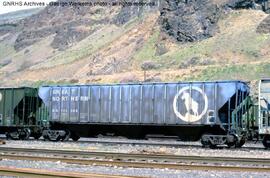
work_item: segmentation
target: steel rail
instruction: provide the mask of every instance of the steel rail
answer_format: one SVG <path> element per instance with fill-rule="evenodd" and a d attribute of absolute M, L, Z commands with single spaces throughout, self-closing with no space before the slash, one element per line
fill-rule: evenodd
<path fill-rule="evenodd" d="M 151 168 L 163 168 L 178 169 L 201 170 L 211 170 L 234 171 L 240 171 L 263 172 L 270 172 L 270 159 L 262 158 L 236 158 L 214 157 L 192 156 L 167 155 L 155 154 L 140 154 L 118 153 L 99 152 L 95 152 L 56 150 L 41 149 L 17 148 L 6 148 L 0 147 L 0 152 L 2 152 L 0 158 L 4 159 L 23 160 L 61 161 L 66 163 L 79 164 L 92 165 L 92 164 L 105 166 L 110 165 L 126 167 Z M 46 156 L 37 155 L 27 156 L 30 154 L 46 154 Z M 236 166 L 231 164 L 236 164 L 234 163 L 242 165 L 245 164 L 245 166 Z M 21 153 L 28 153 L 28 155 L 21 155 Z M 224 163 L 229 164 L 231 165 L 223 165 Z M 51 156 L 47 155 L 51 153 Z M 212 165 L 208 164 L 212 162 Z"/>
<path fill-rule="evenodd" d="M 156 146 L 163 146 L 167 147 L 184 148 L 191 148 L 189 147 L 198 148 L 203 148 L 201 144 L 180 143 L 162 143 L 162 141 L 149 142 L 141 141 L 132 142 L 132 140 L 128 141 L 116 141 L 98 140 L 79 140 L 74 143 L 88 143 L 102 144 L 113 145 L 117 144 L 122 145 L 137 145 Z M 219 146 L 215 149 L 221 149 L 226 148 L 232 150 L 230 151 L 239 150 L 244 150 L 248 149 L 259 150 L 266 150 L 268 149 L 264 148 L 261 143 L 257 143 L 260 144 L 261 144 L 261 147 L 244 146 L 240 148 L 230 148 L 225 145 L 223 146 Z M 73 141 L 68 141 L 68 143 L 73 143 L 75 142 Z"/>
<path fill-rule="evenodd" d="M 183 170 L 202 170 L 225 171 L 246 172 L 270 172 L 270 168 L 262 167 L 257 167 L 237 166 L 233 166 L 215 165 L 191 164 L 169 163 L 161 163 L 143 162 L 139 162 L 121 161 L 115 160 L 111 161 L 105 160 L 93 160 L 65 158 L 48 157 L 36 156 L 28 156 L 6 155 L 1 155 L 0 158 L 5 159 L 21 160 L 42 161 L 61 162 L 73 164 L 88 165 L 93 165 L 106 166 L 110 165 L 122 167 L 144 168 L 162 169 L 166 168 L 170 169 Z"/>
<path fill-rule="evenodd" d="M 99 158 L 106 159 L 129 160 L 137 160 L 141 161 L 146 160 L 156 160 L 170 162 L 177 162 L 190 161 L 188 162 L 196 161 L 200 161 L 205 162 L 203 161 L 218 163 L 230 163 L 253 164 L 259 164 L 267 166 L 270 166 L 270 158 L 254 158 L 232 157 L 226 157 L 192 156 L 177 155 L 167 154 L 143 154 L 127 153 L 105 152 L 80 151 L 62 150 L 43 149 L 25 148 L 0 147 L 0 153 L 5 152 L 14 154 L 18 155 L 18 153 L 43 154 L 51 154 L 55 156 L 62 156 L 74 158 Z M 2 156 L 6 154 L 2 154 Z"/>
<path fill-rule="evenodd" d="M 118 141 L 99 140 L 81 140 L 75 141 L 69 140 L 64 142 L 67 143 L 78 143 L 101 144 L 113 145 L 117 144 L 122 145 L 139 145 L 154 146 L 158 146 L 175 147 L 179 148 L 182 147 L 193 147 L 202 148 L 202 145 L 189 144 L 181 143 L 164 143 L 157 141 L 148 142 L 144 141 L 140 141 L 136 140 L 134 143 L 132 140 L 131 138 L 131 140 L 123 141 L 118 140 Z M 35 141 L 37 140 L 32 139 L 28 139 L 30 140 L 22 140 L 25 141 Z M 6 139 L 6 137 L 0 137 L 1 138 Z M 42 139 L 41 139 L 37 141 L 43 141 Z M 50 142 L 49 140 L 48 142 Z M 7 141 L 8 143 L 8 140 Z"/>
<path fill-rule="evenodd" d="M 128 141 L 114 141 L 96 140 L 78 140 L 77 143 L 90 143 L 103 144 L 114 145 L 112 144 L 127 145 L 138 145 L 155 146 L 159 146 L 176 147 L 198 147 L 202 148 L 202 145 L 189 144 L 177 143 L 167 143 L 157 142 L 159 141 L 152 142 L 140 141 L 132 142 L 132 140 Z M 70 143 L 75 142 L 73 141 L 69 141 Z"/>
<path fill-rule="evenodd" d="M 73 141 L 71 140 L 67 141 L 64 142 L 68 143 L 87 143 L 91 144 L 91 143 L 95 144 L 114 145 L 116 144 L 121 145 L 135 145 L 154 146 L 161 146 L 179 148 L 191 148 L 189 147 L 196 148 L 203 148 L 201 144 L 197 144 L 183 143 L 169 143 L 167 142 L 163 143 L 163 141 L 149 141 L 149 142 L 138 140 L 140 141 L 136 140 L 134 143 L 131 138 L 131 140 L 123 141 L 119 140 L 115 141 L 101 140 L 83 140 Z M 244 146 L 240 148 L 229 148 L 225 145 L 221 146 L 219 146 L 215 149 L 222 149 L 226 148 L 232 150 L 230 151 L 239 150 L 251 150 L 249 149 L 258 150 L 267 150 L 267 149 L 263 147 L 261 143 L 257 143 L 261 145 L 261 147 Z M 23 140 L 26 141 L 35 141 L 34 139 L 30 139 L 28 140 Z M 6 139 L 5 137 L 1 137 L 0 135 L 0 138 Z M 41 141 L 43 140 L 38 140 Z"/>
<path fill-rule="evenodd" d="M 158 141 L 148 142 L 144 141 L 140 141 L 136 140 L 134 143 L 131 138 L 130 140 L 124 141 L 119 141 L 121 140 L 116 141 L 100 140 L 81 140 L 75 141 L 69 140 L 64 142 L 67 143 L 85 143 L 104 144 L 113 145 L 117 144 L 122 145 L 138 145 L 155 146 L 159 146 L 176 147 L 197 147 L 202 148 L 202 145 L 187 144 L 183 143 L 163 143 Z M 22 140 L 26 142 L 28 141 L 30 142 L 32 141 L 36 141 L 35 139 L 30 139 L 28 140 Z M 0 135 L 0 139 L 6 139 L 6 137 L 1 137 Z M 41 139 L 37 141 L 43 141 L 42 139 Z M 8 142 L 9 140 L 5 141 Z M 50 142 L 52 141 L 47 141 Z"/>
<path fill-rule="evenodd" d="M 87 178 L 91 177 L 92 178 L 105 178 L 103 177 L 110 178 L 135 178 L 135 176 L 129 176 L 113 175 L 101 174 L 89 173 L 69 172 L 64 172 L 48 170 L 38 169 L 26 168 L 22 168 L 10 167 L 0 166 L 0 175 L 3 176 L 13 176 L 20 177 L 39 178 L 83 178 Z"/>

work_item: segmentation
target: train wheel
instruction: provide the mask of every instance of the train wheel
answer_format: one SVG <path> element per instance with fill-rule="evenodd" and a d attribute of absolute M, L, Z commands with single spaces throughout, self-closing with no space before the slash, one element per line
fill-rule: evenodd
<path fill-rule="evenodd" d="M 18 131 L 14 131 L 12 132 L 8 132 L 6 133 L 6 137 L 9 141 L 9 139 L 14 140 L 19 140 L 19 132 Z"/>
<path fill-rule="evenodd" d="M 215 144 L 210 144 L 209 148 L 213 149 L 217 149 L 217 145 Z"/>
<path fill-rule="evenodd" d="M 213 149 L 217 148 L 217 145 L 212 143 L 210 140 L 212 138 L 209 138 L 213 135 L 209 133 L 205 133 L 207 134 L 203 134 L 201 138 L 201 141 L 202 147 L 207 148 L 208 147 L 212 149 Z"/>
<path fill-rule="evenodd" d="M 227 145 L 229 148 L 234 147 L 235 147 L 236 143 L 237 142 L 229 142 L 231 143 L 227 143 Z"/>
<path fill-rule="evenodd" d="M 265 135 L 262 142 L 265 148 L 270 148 L 270 135 Z"/>
<path fill-rule="evenodd" d="M 70 137 L 71 137 L 73 141 L 77 141 L 81 138 L 75 134 L 72 133 Z"/>
<path fill-rule="evenodd" d="M 31 132 L 31 130 L 27 128 L 25 128 L 19 131 L 19 139 L 22 140 L 28 140 L 30 136 Z"/>
<path fill-rule="evenodd" d="M 228 136 L 227 134 L 227 141 L 226 143 L 229 148 L 235 147 L 233 148 L 238 148 L 242 147 L 245 143 L 245 137 L 242 137 L 240 141 L 239 138 L 237 135 L 233 134 L 229 134 Z"/>
<path fill-rule="evenodd" d="M 62 141 L 68 141 L 71 135 L 70 131 L 69 130 L 65 130 L 66 134 L 65 135 L 62 139 Z"/>
<path fill-rule="evenodd" d="M 201 139 L 201 143 L 203 148 L 209 147 L 210 145 L 209 141 L 208 141 Z"/>
<path fill-rule="evenodd" d="M 7 140 L 11 139 L 10 134 L 7 132 L 5 133 L 6 139 Z"/>
<path fill-rule="evenodd" d="M 57 142 L 61 140 L 61 136 L 57 136 L 55 140 L 49 139 L 52 141 L 56 141 Z"/>
<path fill-rule="evenodd" d="M 33 134 L 34 139 L 38 140 L 42 135 L 42 133 L 37 133 Z"/>
<path fill-rule="evenodd" d="M 236 147 L 239 148 L 240 148 L 244 145 L 246 141 L 245 137 L 242 137 L 240 141 L 236 143 Z"/>
<path fill-rule="evenodd" d="M 44 142 L 45 141 L 50 141 L 49 137 L 47 135 L 43 135 Z"/>

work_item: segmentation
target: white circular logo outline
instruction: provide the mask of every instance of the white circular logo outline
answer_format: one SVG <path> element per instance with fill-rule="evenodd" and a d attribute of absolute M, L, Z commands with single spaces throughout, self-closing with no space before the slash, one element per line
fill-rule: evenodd
<path fill-rule="evenodd" d="M 200 120 L 203 116 L 204 115 L 206 114 L 208 107 L 208 99 L 206 95 L 202 90 L 201 88 L 193 86 L 192 87 L 186 86 L 188 87 L 184 87 L 180 90 L 179 91 L 175 96 L 173 102 L 173 108 L 174 112 L 178 118 L 179 118 L 184 121 L 189 122 L 195 122 Z M 177 102 L 180 95 L 185 91 L 190 89 L 191 87 L 191 90 L 195 90 L 199 92 L 203 97 L 205 102 L 203 103 L 205 104 L 204 109 L 200 115 L 198 116 L 197 116 L 196 120 L 190 121 L 179 112 L 177 108 Z M 188 112 L 189 114 L 189 111 Z"/>

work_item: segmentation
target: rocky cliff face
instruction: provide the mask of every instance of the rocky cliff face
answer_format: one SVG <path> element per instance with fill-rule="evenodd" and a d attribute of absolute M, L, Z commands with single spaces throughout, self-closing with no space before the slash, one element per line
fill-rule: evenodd
<path fill-rule="evenodd" d="M 44 81 L 79 83 L 85 83 L 130 81 L 134 80 L 143 81 L 144 75 L 141 70 L 154 70 L 149 72 L 147 78 L 156 81 L 159 77 L 162 81 L 197 80 L 242 79 L 252 79 L 264 76 L 269 76 L 270 35 L 260 33 L 270 33 L 269 23 L 270 19 L 263 11 L 267 11 L 264 0 L 143 0 L 149 3 L 154 2 L 156 6 L 137 7 L 133 6 L 97 7 L 48 7 L 23 20 L 8 24 L 2 24 L 0 15 L 0 85 L 26 85 L 36 82 L 40 84 Z M 150 66 L 145 66 L 145 61 L 149 61 Z M 122 78 L 128 74 L 128 78 Z"/>
<path fill-rule="evenodd" d="M 15 42 L 14 47 L 17 52 L 49 36 L 55 36 L 51 45 L 54 49 L 64 50 L 79 42 L 102 27 L 103 25 L 110 24 L 122 25 L 128 22 L 133 18 L 137 16 L 138 17 L 150 11 L 160 10 L 160 16 L 159 21 L 162 31 L 166 34 L 172 37 L 177 41 L 182 42 L 191 42 L 200 40 L 211 37 L 218 31 L 217 23 L 222 13 L 223 13 L 231 9 L 248 8 L 263 9 L 262 5 L 265 0 L 218 0 L 164 0 L 160 1 L 152 0 L 147 0 L 146 3 L 155 3 L 156 6 L 148 6 L 144 7 L 138 6 L 129 6 L 109 8 L 107 7 L 84 7 L 80 6 L 72 7 L 48 7 L 39 13 L 27 18 L 19 23 L 18 26 L 17 31 L 22 31 L 18 36 Z M 0 32 L 5 33 L 8 31 L 0 30 Z M 62 0 L 58 2 L 64 2 L 68 0 Z"/>
<path fill-rule="evenodd" d="M 200 40 L 211 37 L 218 31 L 217 24 L 221 14 L 225 13 L 231 9 L 250 9 L 248 8 L 263 10 L 263 2 L 260 0 L 256 1 L 252 0 L 219 0 L 221 1 L 213 0 L 177 0 L 179 1 L 164 0 L 161 5 L 160 12 L 161 14 L 160 19 L 160 23 L 164 32 L 171 36 L 178 41 L 183 42 L 191 42 Z"/>
<path fill-rule="evenodd" d="M 209 0 L 193 1 L 181 0 L 183 1 L 175 1 L 165 0 L 162 4 L 161 9 L 161 13 L 160 22 L 162 26 L 163 31 L 177 40 L 183 42 L 188 41 L 190 42 L 207 38 L 214 35 L 217 30 L 216 25 L 220 15 L 220 10 L 215 4 L 211 4 Z"/>
<path fill-rule="evenodd" d="M 116 15 L 114 19 L 114 23 L 118 25 L 122 25 L 126 23 L 130 20 L 135 17 L 139 17 L 145 13 L 154 11 L 158 10 L 158 5 L 160 4 L 159 1 L 161 0 L 146 0 L 144 1 L 140 1 L 149 4 L 145 6 L 126 6 L 122 7 L 118 14 Z M 132 2 L 141 2 L 136 0 Z"/>
<path fill-rule="evenodd" d="M 54 39 L 51 45 L 54 49 L 64 50 L 69 47 L 85 38 L 92 33 L 99 29 L 99 26 L 110 23 L 112 19 L 110 19 L 110 15 L 112 15 L 115 11 L 109 11 L 104 8 L 94 8 L 84 7 L 78 6 L 80 7 L 48 7 L 40 13 L 21 21 L 20 26 L 22 30 L 22 33 L 20 33 L 15 43 L 15 50 L 19 51 L 20 50 L 39 41 L 44 38 L 53 35 Z"/>
<path fill-rule="evenodd" d="M 60 50 L 64 50 L 70 47 L 74 44 L 82 40 L 99 29 L 104 25 L 113 23 L 117 25 L 122 25 L 126 23 L 131 19 L 137 16 L 141 16 L 144 12 L 149 11 L 157 10 L 157 7 L 145 6 L 126 6 L 121 8 L 120 6 L 112 7 L 107 7 L 95 6 L 91 7 L 87 6 L 83 7 L 84 6 L 57 7 L 49 7 L 45 8 L 42 12 L 31 17 L 21 21 L 20 26 L 22 31 L 19 35 L 16 41 L 14 48 L 18 51 L 27 47 L 33 44 L 50 35 L 54 35 L 54 39 L 51 45 L 54 48 Z M 148 3 L 156 1 L 154 0 L 147 0 Z M 87 0 L 83 2 L 94 2 L 91 0 Z M 61 0 L 58 2 L 64 2 L 69 0 Z M 75 0 L 74 2 L 80 2 L 79 0 Z M 109 0 L 106 1 L 110 2 Z"/>

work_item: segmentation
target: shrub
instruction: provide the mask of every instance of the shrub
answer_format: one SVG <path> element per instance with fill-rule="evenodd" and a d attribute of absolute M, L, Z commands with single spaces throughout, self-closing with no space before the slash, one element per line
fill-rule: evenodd
<path fill-rule="evenodd" d="M 141 64 L 141 69 L 144 70 L 148 70 L 157 69 L 158 67 L 158 66 L 155 62 L 151 61 L 146 61 Z"/>

